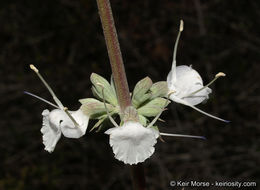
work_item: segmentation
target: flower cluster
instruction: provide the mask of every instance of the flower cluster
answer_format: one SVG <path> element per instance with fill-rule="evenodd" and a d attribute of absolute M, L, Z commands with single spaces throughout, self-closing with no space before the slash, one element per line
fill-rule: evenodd
<path fill-rule="evenodd" d="M 178 43 L 180 35 L 183 30 L 183 21 L 181 21 L 180 28 L 174 49 L 172 67 L 168 75 L 167 80 L 154 83 L 148 76 L 137 83 L 131 95 L 132 105 L 128 107 L 122 112 L 118 103 L 116 92 L 112 76 L 110 83 L 105 79 L 97 74 L 93 73 L 90 78 L 93 85 L 92 91 L 95 98 L 80 99 L 81 106 L 79 110 L 75 111 L 69 111 L 60 101 L 35 67 L 31 64 L 31 68 L 37 74 L 51 94 L 54 100 L 57 105 L 53 104 L 42 98 L 27 92 L 26 93 L 46 102 L 57 109 L 50 111 L 46 109 L 42 112 L 43 120 L 41 131 L 43 135 L 43 143 L 47 152 L 52 152 L 56 145 L 62 134 L 66 137 L 71 138 L 80 138 L 85 134 L 88 126 L 89 119 L 98 120 L 91 130 L 102 131 L 109 136 L 109 141 L 116 159 L 131 165 L 143 162 L 153 154 L 155 150 L 154 146 L 160 136 L 169 136 L 199 138 L 204 139 L 204 137 L 198 136 L 174 134 L 162 133 L 155 124 L 164 110 L 170 102 L 170 100 L 190 107 L 210 117 L 226 122 L 229 122 L 207 113 L 194 106 L 208 99 L 209 95 L 212 91 L 208 86 L 214 82 L 218 78 L 226 75 L 223 73 L 218 73 L 212 81 L 204 86 L 202 79 L 198 72 L 191 67 L 186 65 L 176 66 L 176 56 Z M 106 121 L 110 121 L 114 126 L 109 129 Z M 121 123 L 118 125 L 114 119 L 119 116 Z"/>

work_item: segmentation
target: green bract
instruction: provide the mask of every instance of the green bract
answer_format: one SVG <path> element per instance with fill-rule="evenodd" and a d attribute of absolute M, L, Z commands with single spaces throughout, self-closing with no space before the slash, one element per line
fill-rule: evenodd
<path fill-rule="evenodd" d="M 102 117 L 100 116 L 106 115 L 106 110 L 103 102 L 100 101 L 93 98 L 87 98 L 85 99 L 81 99 L 79 100 L 82 105 L 80 109 L 82 110 L 84 114 L 88 115 L 91 119 L 99 119 Z M 118 112 L 117 108 L 111 105 L 106 103 L 106 107 L 107 107 L 109 113 L 112 112 Z"/>
<path fill-rule="evenodd" d="M 135 87 L 132 96 L 132 103 L 135 108 L 138 108 L 139 106 L 150 98 L 152 94 L 151 93 L 149 90 L 151 88 L 152 84 L 152 80 L 148 77 L 146 77 L 138 82 Z"/>
<path fill-rule="evenodd" d="M 153 99 L 138 109 L 138 114 L 142 115 L 146 117 L 154 117 L 160 113 L 162 109 L 165 109 L 163 108 L 171 102 L 169 101 L 164 98 L 162 98 L 158 97 L 158 98 Z"/>
<path fill-rule="evenodd" d="M 104 88 L 104 96 L 106 101 L 115 106 L 119 105 L 118 104 L 117 98 L 116 95 L 114 88 L 114 87 L 111 86 L 108 81 L 101 76 L 95 73 L 92 73 L 90 77 L 90 79 L 93 85 L 92 87 L 93 95 L 97 97 L 98 99 L 103 100 L 102 89 L 102 85 Z"/>
<path fill-rule="evenodd" d="M 150 89 L 150 90 L 152 94 L 151 99 L 158 97 L 167 97 L 168 90 L 168 86 L 166 81 L 159 81 L 161 82 L 157 82 L 152 85 Z"/>
<path fill-rule="evenodd" d="M 137 109 L 140 121 L 145 127 L 147 124 L 148 119 L 145 117 L 154 117 L 160 113 L 170 102 L 164 98 L 162 98 L 167 96 L 168 88 L 167 83 L 163 81 L 159 82 L 153 84 L 151 78 L 147 77 L 138 82 L 135 87 L 133 93 L 132 98 L 132 102 L 133 106 Z"/>
<path fill-rule="evenodd" d="M 148 126 L 149 122 L 149 117 L 154 117 L 158 115 L 170 102 L 165 98 L 167 96 L 168 88 L 167 83 L 162 81 L 153 84 L 152 80 L 148 76 L 138 82 L 135 87 L 132 94 L 132 103 L 133 107 L 129 107 L 129 110 L 125 113 L 124 120 L 128 120 L 129 118 L 132 120 L 138 120 L 144 126 Z M 82 105 L 80 109 L 87 115 L 92 119 L 96 119 L 98 120 L 91 130 L 96 129 L 100 130 L 106 123 L 108 117 L 107 112 L 113 117 L 118 116 L 120 111 L 117 99 L 115 88 L 112 76 L 110 83 L 104 78 L 97 74 L 92 73 L 90 78 L 93 85 L 92 88 L 93 95 L 98 99 L 92 98 L 88 98 L 79 100 Z M 104 98 L 106 103 L 107 111 L 106 111 L 104 103 L 102 90 L 104 93 Z M 120 125 L 123 125 L 124 121 L 121 121 Z"/>

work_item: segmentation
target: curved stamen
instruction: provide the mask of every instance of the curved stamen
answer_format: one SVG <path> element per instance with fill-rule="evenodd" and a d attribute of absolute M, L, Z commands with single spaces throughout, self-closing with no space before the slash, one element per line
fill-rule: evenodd
<path fill-rule="evenodd" d="M 182 32 L 184 28 L 184 24 L 183 20 L 180 20 L 180 25 L 179 30 L 176 41 L 174 47 L 173 57 L 172 68 L 172 78 L 173 82 L 176 82 L 176 58 L 178 43 L 181 35 L 181 31 Z"/>
<path fill-rule="evenodd" d="M 226 76 L 225 73 L 221 72 L 217 73 L 219 74 L 216 74 L 214 79 L 206 85 L 203 87 L 199 89 L 194 92 L 193 92 L 190 94 L 182 98 L 184 98 L 190 97 L 202 90 L 206 88 L 215 82 L 218 78 Z"/>
<path fill-rule="evenodd" d="M 219 120 L 227 123 L 231 122 L 229 120 L 225 120 L 220 118 L 207 113 L 196 107 L 190 104 L 186 101 L 182 99 L 175 96 L 173 97 L 173 101 L 174 101 L 178 103 L 181 103 L 182 104 L 190 107 L 194 109 L 199 112 L 201 112 L 201 113 L 217 120 Z"/>
<path fill-rule="evenodd" d="M 103 102 L 105 107 L 106 112 L 111 122 L 115 127 L 119 127 L 119 126 L 112 117 L 108 111 L 105 101 L 104 88 L 104 87 L 101 83 L 97 83 L 97 85 L 99 85 L 102 89 Z"/>
<path fill-rule="evenodd" d="M 64 111 L 72 121 L 76 127 L 77 125 L 78 127 L 78 124 L 68 111 L 66 107 L 64 107 L 60 100 L 57 97 L 51 88 L 48 84 L 44 79 L 41 74 L 40 74 L 38 69 L 33 65 L 31 63 L 30 67 L 37 75 L 43 83 L 48 90 L 52 96 L 54 100 L 61 110 L 65 110 Z"/>
<path fill-rule="evenodd" d="M 62 111 L 64 108 L 64 107 L 53 91 L 46 81 L 44 79 L 41 74 L 40 74 L 38 69 L 33 65 L 31 63 L 30 67 L 37 75 L 43 83 L 48 90 L 52 96 L 57 105 L 59 106 Z"/>

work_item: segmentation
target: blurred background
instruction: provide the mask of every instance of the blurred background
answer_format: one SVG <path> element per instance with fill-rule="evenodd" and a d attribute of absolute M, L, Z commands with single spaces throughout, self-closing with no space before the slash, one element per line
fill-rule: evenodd
<path fill-rule="evenodd" d="M 210 86 L 213 91 L 207 103 L 197 106 L 211 114 L 233 121 L 227 124 L 205 116 L 188 107 L 172 103 L 162 117 L 166 122 L 157 122 L 162 132 L 201 135 L 208 137 L 206 141 L 183 138 L 164 138 L 165 143 L 158 141 L 155 154 L 144 163 L 148 188 L 152 190 L 167 189 L 182 189 L 170 187 L 170 180 L 187 181 L 191 180 L 208 181 L 251 181 L 260 182 L 260 132 L 259 125 L 260 37 L 260 1 L 212 0 L 141 0 L 111 0 L 130 89 L 141 79 L 148 75 L 154 82 L 165 80 L 171 67 L 173 46 L 177 35 L 180 19 L 184 19 L 185 25 L 178 48 L 177 65 L 191 65 L 199 72 L 206 83 L 213 79 L 216 73 L 222 71 L 228 75 Z M 112 150 L 108 143 L 108 135 L 92 132 L 79 139 L 61 138 L 52 154 L 45 152 L 40 131 L 42 120 L 41 112 L 46 108 L 53 109 L 48 105 L 22 93 L 26 90 L 52 101 L 51 96 L 37 77 L 29 68 L 29 64 L 35 64 L 63 103 L 72 110 L 78 109 L 80 105 L 78 98 L 93 97 L 91 92 L 90 73 L 95 72 L 110 80 L 111 72 L 103 34 L 95 0 L 17 0 L 7 1 L 1 0 L 0 5 L 0 99 L 1 109 L 0 132 L 0 189 L 14 190 L 41 189 L 61 190 L 75 189 L 106 190 L 131 189 L 131 180 L 128 166 L 114 159 Z M 92 127 L 96 122 L 89 122 Z"/>

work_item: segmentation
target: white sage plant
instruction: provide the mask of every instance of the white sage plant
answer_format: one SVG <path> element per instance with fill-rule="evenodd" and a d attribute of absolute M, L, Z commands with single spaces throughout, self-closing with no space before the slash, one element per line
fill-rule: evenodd
<path fill-rule="evenodd" d="M 81 107 L 76 111 L 69 111 L 63 105 L 43 78 L 36 67 L 32 65 L 30 67 L 36 73 L 52 95 L 56 105 L 40 97 L 28 92 L 24 93 L 35 97 L 57 108 L 51 111 L 47 110 L 42 111 L 43 121 L 41 131 L 43 135 L 43 143 L 47 152 L 52 152 L 56 145 L 62 134 L 66 137 L 71 138 L 79 138 L 83 136 L 87 130 L 89 119 L 96 120 L 95 124 L 89 131 L 103 132 L 109 136 L 109 143 L 112 148 L 115 158 L 126 164 L 131 165 L 141 163 L 153 155 L 158 138 L 162 136 L 184 137 L 206 139 L 202 136 L 198 136 L 177 134 L 172 134 L 161 132 L 156 124 L 162 113 L 170 102 L 170 100 L 189 106 L 209 116 L 222 121 L 227 121 L 211 115 L 195 107 L 198 104 L 209 98 L 209 94 L 211 90 L 208 86 L 214 82 L 218 78 L 226 75 L 223 73 L 218 73 L 213 81 L 204 86 L 201 77 L 195 70 L 190 67 L 182 65 L 176 67 L 176 57 L 177 47 L 181 32 L 183 31 L 183 21 L 181 21 L 179 32 L 174 48 L 172 69 L 168 75 L 167 81 L 161 81 L 154 83 L 148 76 L 137 83 L 131 95 L 131 105 L 126 107 L 123 112 L 120 108 L 118 96 L 112 75 L 110 82 L 101 76 L 95 73 L 91 74 L 90 79 L 92 83 L 92 91 L 95 98 L 90 98 L 80 99 Z M 116 120 L 120 121 L 118 125 Z"/>

